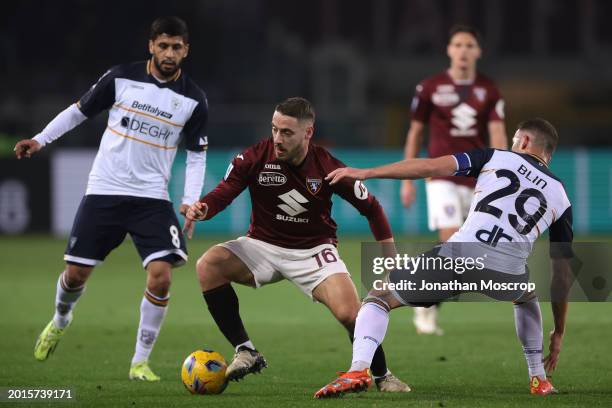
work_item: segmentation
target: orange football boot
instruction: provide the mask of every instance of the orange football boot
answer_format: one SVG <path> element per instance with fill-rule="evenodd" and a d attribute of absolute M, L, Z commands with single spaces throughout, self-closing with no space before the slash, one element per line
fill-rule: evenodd
<path fill-rule="evenodd" d="M 531 394 L 536 394 L 544 396 L 551 394 L 559 393 L 548 379 L 542 379 L 537 376 L 533 376 L 530 381 L 530 390 Z"/>
<path fill-rule="evenodd" d="M 372 380 L 369 368 L 367 368 L 361 371 L 338 372 L 339 377 L 315 393 L 314 398 L 329 398 L 340 397 L 347 393 L 355 393 L 368 390 L 372 383 Z"/>

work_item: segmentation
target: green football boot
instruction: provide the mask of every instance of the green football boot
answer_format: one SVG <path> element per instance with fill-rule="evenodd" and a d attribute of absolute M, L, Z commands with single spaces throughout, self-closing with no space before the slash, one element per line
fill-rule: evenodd
<path fill-rule="evenodd" d="M 129 373 L 129 380 L 135 380 L 148 381 L 153 382 L 160 381 L 160 377 L 153 373 L 148 364 L 146 360 L 135 364 L 131 366 Z"/>
<path fill-rule="evenodd" d="M 53 320 L 51 320 L 41 333 L 39 336 L 35 346 L 34 353 L 35 358 L 40 361 L 44 361 L 53 353 L 64 333 L 70 324 L 70 323 L 63 329 L 57 328 Z"/>

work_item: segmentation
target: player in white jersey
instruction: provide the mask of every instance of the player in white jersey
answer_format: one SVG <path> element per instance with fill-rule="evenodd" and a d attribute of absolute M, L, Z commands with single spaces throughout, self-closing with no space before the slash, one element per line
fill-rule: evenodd
<path fill-rule="evenodd" d="M 478 252 L 487 254 L 480 276 L 486 275 L 496 280 L 513 283 L 525 282 L 527 277 L 526 262 L 534 241 L 549 228 L 551 243 L 562 243 L 551 245 L 553 284 L 558 293 L 551 303 L 554 317 L 554 328 L 550 336 L 550 354 L 542 361 L 542 323 L 539 303 L 534 293 L 521 290 L 519 284 L 514 292 L 507 292 L 503 295 L 490 291 L 480 291 L 493 298 L 514 300 L 516 330 L 527 360 L 532 394 L 547 395 L 556 391 L 545 375 L 556 368 L 565 328 L 571 243 L 573 238 L 571 206 L 562 183 L 547 169 L 558 140 L 557 132 L 551 124 L 542 119 L 531 119 L 520 124 L 515 134 L 511 152 L 491 149 L 478 150 L 430 159 L 412 159 L 372 169 L 341 168 L 330 173 L 327 178 L 333 184 L 346 177 L 361 180 L 372 178 L 414 179 L 435 176 L 465 175 L 477 178 L 475 198 L 472 202 L 469 214 L 463 226 L 444 244 L 423 256 L 430 259 L 447 261 Z M 366 389 L 371 382 L 369 368 L 373 351 L 382 341 L 386 333 L 390 309 L 421 303 L 432 304 L 470 290 L 459 288 L 426 293 L 424 299 L 407 288 L 397 289 L 389 284 L 384 290 L 371 290 L 362 305 L 356 322 L 352 364 L 347 373 L 318 391 L 314 396 L 319 398 Z M 413 265 L 407 269 L 394 269 L 387 277 L 389 283 L 396 284 L 404 280 L 409 281 L 418 276 L 434 280 L 448 278 L 440 268 L 432 270 L 419 269 Z M 461 274 L 456 268 L 449 273 L 455 277 L 461 275 L 464 282 L 470 279 L 468 272 Z M 459 253 L 450 253 L 459 247 Z"/>
<path fill-rule="evenodd" d="M 67 266 L 58 279 L 54 317 L 39 336 L 34 352 L 36 360 L 46 360 L 54 350 L 72 319 L 72 309 L 84 290 L 86 282 L 95 267 L 130 233 L 147 273 L 146 289 L 141 304 L 136 346 L 129 374 L 130 379 L 158 381 L 159 377 L 150 370 L 148 360 L 167 310 L 172 268 L 187 262 L 187 252 L 184 238 L 167 191 L 172 166 L 179 143 L 183 140 L 187 151 L 185 186 L 180 212 L 184 215 L 190 204 L 199 198 L 204 181 L 207 142 L 206 129 L 208 109 L 205 93 L 181 71 L 181 65 L 189 50 L 188 30 L 184 21 L 176 17 L 160 17 L 152 23 L 149 44 L 150 60 L 112 67 L 75 103 L 59 114 L 35 138 L 19 141 L 15 147 L 17 158 L 29 157 L 85 120 L 105 110 L 109 111 L 108 121 L 90 174 L 86 192 L 78 210 L 64 257 Z"/>

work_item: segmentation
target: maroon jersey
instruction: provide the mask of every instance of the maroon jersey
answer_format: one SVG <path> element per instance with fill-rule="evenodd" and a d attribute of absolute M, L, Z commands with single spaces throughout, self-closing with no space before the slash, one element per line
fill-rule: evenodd
<path fill-rule="evenodd" d="M 336 232 L 337 226 L 331 216 L 332 196 L 335 192 L 349 202 L 364 216 L 368 219 L 372 232 L 377 240 L 391 238 L 392 234 L 385 213 L 376 198 L 370 194 L 362 182 L 344 179 L 332 186 L 324 179 L 329 172 L 345 165 L 334 157 L 324 148 L 311 143 L 304 161 L 298 167 L 276 159 L 272 137 L 252 146 L 234 158 L 230 165 L 224 178 L 215 189 L 199 200 L 209 206 L 206 219 L 210 219 L 225 208 L 248 186 L 252 207 L 250 226 L 247 235 L 252 238 L 285 248 L 305 249 L 328 243 L 336 245 L 337 241 Z"/>
<path fill-rule="evenodd" d="M 487 147 L 488 123 L 492 121 L 501 121 L 504 117 L 504 103 L 498 90 L 493 82 L 478 72 L 474 81 L 462 83 L 454 82 L 446 71 L 429 78 L 418 84 L 411 108 L 412 112 L 412 119 L 429 125 L 429 136 L 428 153 L 430 157 L 437 157 L 474 149 Z M 475 179 L 466 177 L 435 177 L 435 179 L 444 179 L 460 184 L 474 187 Z"/>

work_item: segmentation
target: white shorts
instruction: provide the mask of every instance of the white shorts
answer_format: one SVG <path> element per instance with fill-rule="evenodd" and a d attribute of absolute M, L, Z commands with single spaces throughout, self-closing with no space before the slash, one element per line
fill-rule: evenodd
<path fill-rule="evenodd" d="M 446 228 L 460 228 L 468 215 L 472 198 L 474 194 L 474 189 L 445 180 L 429 180 L 425 183 L 426 188 L 428 215 L 428 223 L 429 229 L 433 231 Z"/>
<path fill-rule="evenodd" d="M 330 244 L 323 244 L 310 249 L 290 249 L 277 246 L 248 237 L 243 236 L 236 239 L 219 244 L 233 253 L 247 266 L 254 276 L 256 288 L 285 279 L 289 280 L 297 286 L 307 295 L 312 298 L 312 293 L 317 286 L 329 276 L 339 273 L 348 273 L 346 266 L 339 255 L 336 247 Z"/>

